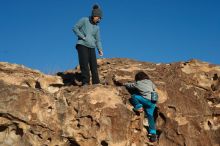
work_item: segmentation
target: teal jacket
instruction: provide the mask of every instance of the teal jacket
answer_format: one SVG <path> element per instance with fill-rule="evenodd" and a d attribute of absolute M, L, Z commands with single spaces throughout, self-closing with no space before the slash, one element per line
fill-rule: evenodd
<path fill-rule="evenodd" d="M 144 79 L 145 80 L 138 81 L 134 83 L 125 83 L 124 85 L 128 88 L 134 89 L 138 89 L 138 90 L 140 94 L 141 95 L 145 98 L 149 99 L 150 101 L 151 99 L 151 92 L 155 92 L 155 88 L 156 88 L 155 84 L 150 80 Z"/>
<path fill-rule="evenodd" d="M 99 26 L 90 22 L 90 18 L 88 17 L 83 17 L 76 23 L 72 30 L 77 35 L 78 39 L 77 44 L 80 44 L 90 48 L 97 48 L 101 51 L 102 50 L 102 46 L 100 38 L 100 33 Z"/>

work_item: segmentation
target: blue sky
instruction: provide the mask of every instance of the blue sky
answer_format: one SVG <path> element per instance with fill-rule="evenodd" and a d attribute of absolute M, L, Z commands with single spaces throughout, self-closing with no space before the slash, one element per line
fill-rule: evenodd
<path fill-rule="evenodd" d="M 104 18 L 100 24 L 104 54 L 104 58 L 112 58 L 116 57 L 136 59 L 142 61 L 160 63 L 158 62 L 167 63 L 181 61 L 186 61 L 193 58 L 209 62 L 215 64 L 220 64 L 220 0 L 119 0 L 40 0 L 0 0 L 0 61 L 21 64 L 46 73 L 53 73 L 58 71 L 62 71 L 74 68 L 78 63 L 77 53 L 75 47 L 76 38 L 72 31 L 72 26 L 82 17 L 90 15 L 93 3 L 97 3 L 102 7 L 104 14 Z"/>

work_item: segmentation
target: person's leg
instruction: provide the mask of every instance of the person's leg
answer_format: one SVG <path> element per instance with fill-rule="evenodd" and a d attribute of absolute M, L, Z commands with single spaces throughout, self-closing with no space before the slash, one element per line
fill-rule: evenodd
<path fill-rule="evenodd" d="M 156 106 L 155 104 L 150 101 L 150 100 L 143 97 L 139 95 L 132 95 L 133 99 L 132 97 L 133 101 L 132 99 L 132 106 L 133 104 L 136 109 L 137 109 L 141 107 L 143 107 L 145 111 L 146 116 L 148 117 L 149 129 L 149 133 L 152 134 L 156 134 L 156 128 L 154 118 L 154 110 Z"/>
<path fill-rule="evenodd" d="M 100 83 L 98 72 L 97 68 L 97 64 L 96 53 L 94 48 L 89 48 L 90 51 L 89 56 L 89 63 L 92 76 L 92 84 L 96 84 Z"/>
<path fill-rule="evenodd" d="M 149 133 L 152 134 L 156 134 L 156 129 L 154 117 L 154 112 L 156 105 L 149 100 L 147 98 L 146 101 L 144 105 L 145 113 L 148 119 L 149 127 Z"/>
<path fill-rule="evenodd" d="M 130 99 L 131 104 L 134 106 L 134 110 L 137 111 L 143 108 L 143 106 L 139 101 L 139 100 L 141 97 L 139 95 L 133 94 Z"/>
<path fill-rule="evenodd" d="M 82 82 L 83 86 L 84 84 L 88 84 L 90 79 L 89 69 L 88 65 L 89 61 L 89 48 L 86 47 L 82 45 L 77 45 L 76 47 L 78 52 L 78 56 L 80 67 L 81 72 L 82 76 Z"/>

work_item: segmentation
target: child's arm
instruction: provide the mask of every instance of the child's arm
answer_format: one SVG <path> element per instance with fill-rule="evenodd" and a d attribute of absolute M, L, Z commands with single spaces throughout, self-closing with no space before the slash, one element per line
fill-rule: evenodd
<path fill-rule="evenodd" d="M 123 85 L 128 88 L 136 88 L 135 84 L 136 85 L 137 84 L 133 83 L 124 83 Z"/>

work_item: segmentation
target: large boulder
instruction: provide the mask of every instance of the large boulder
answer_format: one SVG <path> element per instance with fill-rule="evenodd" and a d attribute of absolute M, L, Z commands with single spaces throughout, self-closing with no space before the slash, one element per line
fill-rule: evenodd
<path fill-rule="evenodd" d="M 187 62 L 180 62 L 169 64 L 157 64 L 117 58 L 119 59 L 102 59 L 98 60 L 100 78 L 102 83 L 101 85 L 91 85 L 84 87 L 80 87 L 80 75 L 79 66 L 75 69 L 53 75 L 46 75 L 37 71 L 18 65 L 6 63 L 0 63 L 0 145 L 7 146 L 40 146 L 44 145 L 53 146 L 113 146 L 143 146 L 152 145 L 148 140 L 146 127 L 147 123 L 144 114 L 137 115 L 132 111 L 132 107 L 129 102 L 130 92 L 120 85 L 125 82 L 132 81 L 135 75 L 138 71 L 145 71 L 157 86 L 159 95 L 158 109 L 155 114 L 159 138 L 158 142 L 153 145 L 164 146 L 209 146 L 207 145 L 219 146 L 220 140 L 220 67 L 196 60 L 192 60 Z"/>

